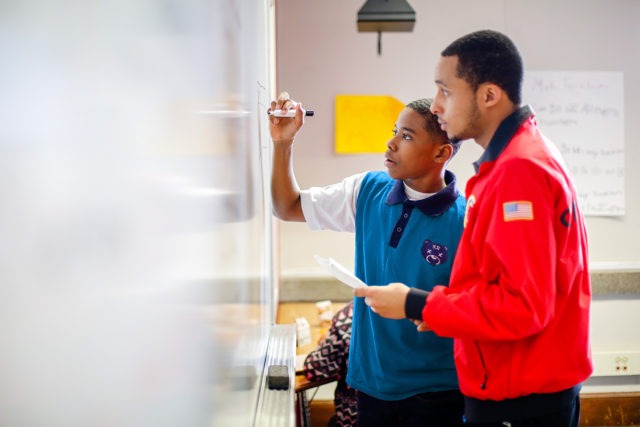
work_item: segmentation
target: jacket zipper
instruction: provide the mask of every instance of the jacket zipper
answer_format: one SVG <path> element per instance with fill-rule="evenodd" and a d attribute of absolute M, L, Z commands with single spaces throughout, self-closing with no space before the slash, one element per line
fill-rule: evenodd
<path fill-rule="evenodd" d="M 474 341 L 475 346 L 476 346 L 481 363 L 483 371 L 483 381 L 480 387 L 481 390 L 485 390 L 486 388 L 487 383 L 488 379 L 488 375 L 485 363 L 478 341 Z"/>

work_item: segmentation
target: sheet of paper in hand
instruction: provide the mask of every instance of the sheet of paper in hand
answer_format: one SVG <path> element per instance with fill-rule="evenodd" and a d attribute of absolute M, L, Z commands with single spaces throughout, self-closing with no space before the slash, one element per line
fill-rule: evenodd
<path fill-rule="evenodd" d="M 318 255 L 314 255 L 317 262 L 324 268 L 333 276 L 342 282 L 353 288 L 367 287 L 368 286 L 347 269 L 332 258 L 325 258 Z"/>

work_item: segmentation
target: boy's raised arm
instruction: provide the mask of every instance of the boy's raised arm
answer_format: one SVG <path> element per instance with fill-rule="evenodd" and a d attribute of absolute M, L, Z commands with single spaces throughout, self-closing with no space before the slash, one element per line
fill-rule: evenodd
<path fill-rule="evenodd" d="M 271 185 L 272 201 L 275 215 L 282 220 L 305 222 L 301 206 L 300 191 L 293 169 L 293 144 L 295 136 L 304 123 L 304 111 L 301 105 L 290 99 L 288 93 L 282 92 L 276 100 L 272 101 L 270 110 L 280 109 L 284 110 L 295 109 L 297 115 L 293 118 L 286 118 L 269 116 L 269 122 L 270 133 L 274 146 Z"/>

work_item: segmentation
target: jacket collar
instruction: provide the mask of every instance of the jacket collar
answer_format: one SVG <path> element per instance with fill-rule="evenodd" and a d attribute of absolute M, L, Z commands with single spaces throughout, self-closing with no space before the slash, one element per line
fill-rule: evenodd
<path fill-rule="evenodd" d="M 401 203 L 405 203 L 418 208 L 425 214 L 429 216 L 438 216 L 445 212 L 455 201 L 458 197 L 459 193 L 456 187 L 456 177 L 451 171 L 445 170 L 445 181 L 446 187 L 433 195 L 425 199 L 412 201 L 407 198 L 404 188 L 404 184 L 402 180 L 397 180 L 387 198 L 386 203 L 390 205 Z"/>
<path fill-rule="evenodd" d="M 528 105 L 524 105 L 504 119 L 497 129 L 484 152 L 478 160 L 473 163 L 476 173 L 478 172 L 481 164 L 487 162 L 495 161 L 507 146 L 524 122 L 534 115 L 533 109 Z"/>

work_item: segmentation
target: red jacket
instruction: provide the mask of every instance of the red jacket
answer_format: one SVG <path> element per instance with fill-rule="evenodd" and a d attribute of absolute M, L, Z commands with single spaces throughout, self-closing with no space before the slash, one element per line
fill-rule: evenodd
<path fill-rule="evenodd" d="M 428 326 L 440 336 L 455 337 L 455 359 L 461 390 L 468 398 L 502 400 L 538 393 L 552 393 L 580 384 L 592 374 L 589 335 L 589 322 L 591 291 L 588 269 L 587 238 L 583 217 L 577 204 L 577 194 L 572 180 L 556 148 L 548 142 L 538 130 L 531 111 L 525 107 L 511 124 L 512 132 L 502 133 L 504 141 L 495 136 L 482 158 L 476 175 L 468 181 L 466 190 L 467 204 L 465 227 L 454 263 L 449 287 L 438 286 L 429 295 L 422 316 Z"/>

